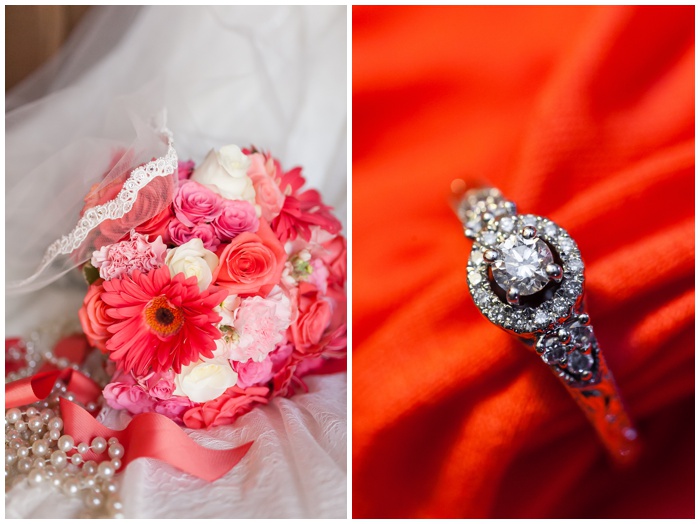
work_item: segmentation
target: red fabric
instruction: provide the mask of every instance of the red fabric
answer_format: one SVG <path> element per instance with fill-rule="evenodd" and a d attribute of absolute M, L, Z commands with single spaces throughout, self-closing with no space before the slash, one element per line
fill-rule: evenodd
<path fill-rule="evenodd" d="M 353 7 L 353 517 L 522 517 L 539 518 L 694 517 L 694 7 Z M 646 447 L 637 465 L 616 471 L 573 400 L 539 359 L 480 315 L 470 298 L 464 277 L 470 245 L 448 203 L 450 182 L 459 176 L 488 180 L 524 211 L 549 217 L 569 231 L 578 244 L 586 266 L 587 305 L 599 342 Z"/>

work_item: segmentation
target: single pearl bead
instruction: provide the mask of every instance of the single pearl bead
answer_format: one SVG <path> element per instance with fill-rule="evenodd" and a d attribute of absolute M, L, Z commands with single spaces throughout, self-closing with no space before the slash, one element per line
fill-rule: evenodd
<path fill-rule="evenodd" d="M 43 458 L 36 458 L 33 462 L 33 467 L 36 469 L 44 469 L 46 465 Z"/>
<path fill-rule="evenodd" d="M 42 439 L 35 441 L 32 445 L 32 450 L 35 456 L 41 457 L 47 454 L 49 449 L 47 442 Z"/>
<path fill-rule="evenodd" d="M 80 487 L 78 481 L 74 478 L 68 478 L 63 481 L 63 489 L 66 494 L 71 495 L 76 495 L 80 491 Z"/>
<path fill-rule="evenodd" d="M 17 449 L 17 455 L 19 458 L 23 458 L 28 457 L 29 453 L 29 448 L 25 447 L 26 446 L 21 446 L 21 447 Z"/>
<path fill-rule="evenodd" d="M 68 452 L 73 448 L 74 444 L 74 440 L 72 436 L 68 435 L 62 435 L 58 440 L 58 447 L 61 451 Z"/>
<path fill-rule="evenodd" d="M 123 505 L 121 501 L 117 499 L 110 499 L 108 502 L 108 510 L 110 514 L 119 513 L 123 510 Z"/>
<path fill-rule="evenodd" d="M 9 429 L 11 430 L 6 431 L 6 439 L 10 439 L 11 440 L 20 438 L 20 434 L 17 430 L 13 429 Z"/>
<path fill-rule="evenodd" d="M 51 465 L 47 465 L 44 469 L 45 471 L 45 475 L 49 478 L 51 478 L 57 475 L 57 472 L 55 468 Z"/>
<path fill-rule="evenodd" d="M 55 417 L 55 412 L 51 409 L 46 408 L 41 410 L 41 418 L 44 422 L 48 422 L 51 418 Z"/>
<path fill-rule="evenodd" d="M 50 440 L 55 441 L 56 441 L 61 437 L 61 433 L 60 430 L 56 429 L 51 429 L 49 432 L 49 436 Z"/>
<path fill-rule="evenodd" d="M 10 442 L 10 446 L 9 447 L 14 450 L 17 450 L 23 447 L 23 443 L 21 439 L 14 439 Z"/>
<path fill-rule="evenodd" d="M 122 445 L 117 443 L 116 444 L 112 444 L 109 448 L 108 453 L 110 458 L 120 458 L 122 457 L 124 453 L 124 449 Z"/>
<path fill-rule="evenodd" d="M 54 417 L 49 420 L 48 425 L 49 429 L 54 429 L 61 430 L 63 427 L 63 420 L 58 417 Z"/>
<path fill-rule="evenodd" d="M 6 413 L 6 415 L 5 419 L 8 424 L 15 424 L 19 421 L 21 420 L 22 416 L 21 412 L 19 409 L 15 408 L 11 408 Z"/>
<path fill-rule="evenodd" d="M 117 484 L 114 480 L 110 480 L 104 484 L 104 486 L 107 492 L 112 494 L 117 493 L 118 489 L 118 485 Z"/>
<path fill-rule="evenodd" d="M 29 472 L 27 479 L 30 485 L 33 486 L 37 486 L 41 484 L 44 480 L 44 476 L 42 471 L 38 469 L 34 469 Z"/>
<path fill-rule="evenodd" d="M 19 432 L 21 433 L 27 429 L 27 423 L 20 419 L 14 425 L 15 429 Z"/>
<path fill-rule="evenodd" d="M 16 454 L 12 451 L 10 450 L 6 450 L 5 457 L 5 461 L 6 465 L 10 466 L 14 464 L 17 460 L 18 458 Z"/>
<path fill-rule="evenodd" d="M 114 444 L 118 444 L 119 442 L 117 438 L 115 437 L 111 437 L 108 439 L 108 443 L 110 446 Z"/>
<path fill-rule="evenodd" d="M 41 436 L 38 434 L 32 434 L 26 438 L 30 441 L 29 442 L 33 443 L 39 440 L 41 440 Z"/>
<path fill-rule="evenodd" d="M 93 402 L 91 402 L 86 405 L 86 410 L 91 412 L 96 410 L 97 408 L 97 404 Z"/>
<path fill-rule="evenodd" d="M 51 461 L 52 465 L 59 469 L 64 468 L 67 464 L 67 457 L 64 451 L 59 450 L 55 450 L 51 455 Z"/>
<path fill-rule="evenodd" d="M 93 493 L 89 493 L 85 495 L 84 501 L 86 506 L 91 509 L 95 509 L 99 508 L 103 505 L 104 501 L 104 496 Z"/>
<path fill-rule="evenodd" d="M 79 465 L 83 462 L 82 457 L 79 453 L 77 453 L 71 456 L 71 463 L 76 466 L 81 466 Z"/>
<path fill-rule="evenodd" d="M 60 488 L 62 485 L 62 478 L 58 476 L 57 476 L 51 479 L 51 485 L 57 488 Z"/>
<path fill-rule="evenodd" d="M 39 416 L 34 416 L 29 419 L 27 425 L 31 432 L 37 433 L 41 430 L 43 426 L 43 422 Z"/>
<path fill-rule="evenodd" d="M 95 478 L 91 475 L 88 476 L 83 478 L 83 486 L 87 488 L 92 488 L 96 486 L 97 482 Z"/>
<path fill-rule="evenodd" d="M 20 473 L 28 473 L 32 468 L 32 463 L 31 459 L 27 458 L 20 458 L 17 464 L 17 468 Z"/>
<path fill-rule="evenodd" d="M 89 450 L 89 446 L 87 443 L 83 442 L 77 445 L 77 451 L 82 455 L 86 454 Z"/>
<path fill-rule="evenodd" d="M 82 469 L 84 473 L 88 475 L 92 475 L 96 473 L 97 469 L 97 464 L 96 462 L 92 460 L 87 460 L 84 465 Z"/>
<path fill-rule="evenodd" d="M 92 440 L 91 445 L 94 451 L 99 454 L 104 452 L 107 448 L 107 441 L 102 437 L 96 437 Z"/>
<path fill-rule="evenodd" d="M 122 465 L 122 461 L 119 459 L 112 459 L 112 461 L 111 462 L 114 468 L 115 472 L 119 470 L 120 469 Z"/>
<path fill-rule="evenodd" d="M 70 401 L 73 402 L 75 401 L 75 395 L 72 393 L 70 392 L 65 394 L 65 398 Z"/>
<path fill-rule="evenodd" d="M 26 416 L 29 417 L 27 418 L 36 416 L 40 414 L 39 410 L 34 407 L 29 407 L 26 412 Z"/>
<path fill-rule="evenodd" d="M 115 471 L 111 462 L 104 462 L 100 463 L 97 469 L 98 475 L 104 478 L 109 479 L 114 475 Z"/>

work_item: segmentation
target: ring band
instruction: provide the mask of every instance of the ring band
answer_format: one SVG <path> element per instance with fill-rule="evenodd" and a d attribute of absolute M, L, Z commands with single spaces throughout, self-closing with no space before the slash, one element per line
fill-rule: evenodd
<path fill-rule="evenodd" d="M 584 267 L 577 245 L 564 229 L 548 219 L 539 216 L 517 214 L 515 204 L 505 199 L 499 190 L 492 188 L 464 190 L 465 184 L 459 180 L 453 187 L 455 210 L 464 228 L 465 236 L 474 241 L 467 268 L 467 284 L 477 307 L 491 322 L 515 335 L 536 352 L 560 380 L 591 422 L 613 459 L 620 463 L 628 463 L 634 460 L 639 450 L 637 434 L 619 396 L 613 377 L 604 359 L 584 305 Z"/>

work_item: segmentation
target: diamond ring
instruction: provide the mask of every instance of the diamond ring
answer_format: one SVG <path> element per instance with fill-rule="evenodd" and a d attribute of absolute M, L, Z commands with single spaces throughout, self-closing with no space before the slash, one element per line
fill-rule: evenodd
<path fill-rule="evenodd" d="M 577 245 L 565 230 L 550 220 L 539 216 L 517 214 L 515 204 L 505 199 L 499 190 L 492 188 L 465 190 L 463 181 L 456 181 L 452 192 L 459 192 L 455 201 L 455 210 L 464 227 L 465 236 L 474 241 L 467 267 L 467 284 L 476 306 L 491 322 L 517 336 L 538 354 L 565 386 L 587 416 L 613 458 L 620 463 L 631 462 L 638 451 L 637 434 L 623 405 L 611 374 L 602 355 L 588 315 L 584 309 L 584 265 Z"/>

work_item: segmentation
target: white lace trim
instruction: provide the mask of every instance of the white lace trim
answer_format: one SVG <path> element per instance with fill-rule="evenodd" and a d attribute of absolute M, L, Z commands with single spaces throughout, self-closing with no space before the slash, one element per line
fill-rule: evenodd
<path fill-rule="evenodd" d="M 7 284 L 9 289 L 19 288 L 35 280 L 53 261 L 60 254 L 69 254 L 79 248 L 90 232 L 106 220 L 120 219 L 132 209 L 140 190 L 157 177 L 164 177 L 172 174 L 177 170 L 178 160 L 171 133 L 167 130 L 162 131 L 168 140 L 168 149 L 165 156 L 158 158 L 132 170 L 129 177 L 124 183 L 121 190 L 115 198 L 105 203 L 88 209 L 71 232 L 52 243 L 46 251 L 38 268 L 31 276 L 19 282 Z"/>

